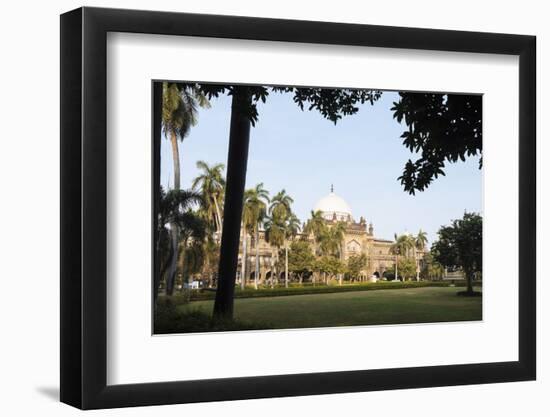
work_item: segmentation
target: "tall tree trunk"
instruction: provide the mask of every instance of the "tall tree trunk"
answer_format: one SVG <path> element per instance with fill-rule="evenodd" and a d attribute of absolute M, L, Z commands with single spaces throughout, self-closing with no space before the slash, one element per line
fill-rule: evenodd
<path fill-rule="evenodd" d="M 177 236 L 178 234 L 177 226 L 172 223 L 170 232 L 171 242 L 171 247 L 172 255 L 170 261 L 169 268 L 167 273 L 166 284 L 166 294 L 171 297 L 173 294 L 175 283 L 175 278 L 177 270 L 178 248 Z"/>
<path fill-rule="evenodd" d="M 396 255 L 395 266 L 395 275 L 394 280 L 397 281 L 398 279 L 398 255 Z"/>
<path fill-rule="evenodd" d="M 170 246 L 170 250 L 169 257 L 161 266 L 160 270 L 158 274 L 155 274 L 154 281 L 154 294 L 155 308 L 156 306 L 156 302 L 158 298 L 158 296 L 160 284 L 161 279 L 166 273 L 170 264 L 173 253 Z"/>
<path fill-rule="evenodd" d="M 171 223 L 170 234 L 173 253 L 167 275 L 166 283 L 167 285 L 166 294 L 170 296 L 173 294 L 176 272 L 177 272 L 178 246 L 178 242 L 179 228 L 175 223 Z M 174 176 L 174 190 L 180 190 L 180 165 L 179 150 L 176 132 L 171 132 L 170 139 L 172 149 Z"/>
<path fill-rule="evenodd" d="M 243 290 L 245 289 L 247 274 L 247 235 L 246 230 L 243 225 L 243 249 L 242 253 L 241 270 L 241 289 Z"/>
<path fill-rule="evenodd" d="M 285 288 L 288 288 L 288 245 L 286 241 L 285 242 Z"/>
<path fill-rule="evenodd" d="M 216 212 L 216 214 L 217 232 L 221 232 L 222 222 L 221 214 L 218 202 L 216 197 L 215 196 L 214 201 Z"/>
<path fill-rule="evenodd" d="M 274 281 L 274 285 L 277 286 L 278 286 L 280 277 L 279 274 L 279 255 L 280 247 L 277 247 L 276 250 L 275 259 L 274 272 L 275 270 Z"/>
<path fill-rule="evenodd" d="M 272 250 L 272 254 L 270 262 L 271 264 L 271 272 L 270 281 L 270 285 L 273 290 L 274 286 L 274 276 L 275 270 L 274 272 L 275 265 L 274 267 L 275 263 L 274 264 L 275 255 L 273 251 Z"/>
<path fill-rule="evenodd" d="M 250 133 L 251 124 L 248 115 L 248 110 L 251 104 L 251 96 L 248 87 L 236 85 L 233 89 L 229 141 L 225 202 L 224 206 L 228 213 L 234 213 L 234 216 L 226 216 L 222 229 L 221 245 L 224 250 L 220 254 L 218 283 L 214 307 L 214 317 L 232 319 L 233 315 L 235 282 L 239 247 L 239 236 L 242 213 Z"/>
<path fill-rule="evenodd" d="M 416 281 L 419 281 L 419 275 L 420 271 L 418 255 L 416 249 L 414 249 L 414 253 L 416 266 Z"/>
<path fill-rule="evenodd" d="M 256 225 L 255 238 L 255 268 L 254 281 L 254 285 L 256 290 L 258 289 L 259 271 L 260 266 L 259 253 L 259 229 L 258 225 Z"/>
<path fill-rule="evenodd" d="M 344 259 L 343 248 L 343 246 L 340 242 L 339 255 L 340 260 L 343 264 Z M 339 283 L 340 287 L 342 285 L 343 277 L 343 273 L 340 272 L 338 275 Z"/>
<path fill-rule="evenodd" d="M 474 291 L 473 290 L 472 275 L 473 275 L 469 270 L 465 270 L 467 286 L 467 292 L 469 295 L 473 295 Z"/>
<path fill-rule="evenodd" d="M 172 148 L 173 163 L 174 177 L 174 189 L 179 191 L 180 187 L 180 166 L 179 149 L 178 145 L 177 136 L 175 132 L 171 132 L 170 140 Z"/>

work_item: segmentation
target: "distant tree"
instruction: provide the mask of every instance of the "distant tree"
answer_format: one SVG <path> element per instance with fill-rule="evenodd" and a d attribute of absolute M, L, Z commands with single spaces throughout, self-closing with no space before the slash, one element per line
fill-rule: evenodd
<path fill-rule="evenodd" d="M 156 277 L 154 285 L 154 299 L 157 299 L 161 276 L 166 270 L 166 292 L 168 296 L 173 294 L 176 270 L 168 270 L 170 265 L 177 263 L 178 253 L 172 248 L 180 248 L 179 241 L 187 242 L 190 238 L 198 242 L 204 238 L 206 228 L 204 222 L 192 209 L 193 206 L 203 203 L 200 195 L 192 191 L 174 190 L 165 192 L 161 186 L 158 219 L 158 233 L 157 250 L 159 251 L 161 262 L 161 273 Z M 178 235 L 172 233 L 174 226 L 177 227 Z"/>
<path fill-rule="evenodd" d="M 210 107 L 210 103 L 204 94 L 200 90 L 197 85 L 163 82 L 161 123 L 164 134 L 171 143 L 174 169 L 174 189 L 180 190 L 180 162 L 178 144 L 178 140 L 182 142 L 188 134 L 192 126 L 197 123 L 198 107 Z"/>
<path fill-rule="evenodd" d="M 193 180 L 192 185 L 193 190 L 200 193 L 203 199 L 206 219 L 210 224 L 213 224 L 213 230 L 217 232 L 221 232 L 222 220 L 222 210 L 225 187 L 225 179 L 223 173 L 225 166 L 220 163 L 210 165 L 204 161 L 200 160 L 196 162 L 196 166 L 199 171 L 199 175 Z"/>
<path fill-rule="evenodd" d="M 397 270 L 399 271 L 399 277 L 404 281 L 409 280 L 416 276 L 417 266 L 415 260 L 412 258 L 403 257 L 398 260 Z"/>
<path fill-rule="evenodd" d="M 326 276 L 325 283 L 328 283 L 328 280 L 336 276 L 345 272 L 346 268 L 345 264 L 341 260 L 334 256 L 330 255 L 326 255 L 321 257 L 316 260 L 316 268 L 320 270 Z"/>
<path fill-rule="evenodd" d="M 180 161 L 178 141 L 183 141 L 197 121 L 197 110 L 199 106 L 204 107 L 209 107 L 209 102 L 205 95 L 194 85 L 188 85 L 173 83 L 163 82 L 162 87 L 162 99 L 161 128 L 166 137 L 171 142 L 174 171 L 174 189 L 180 191 Z M 167 267 L 169 276 L 172 277 L 169 281 L 173 281 L 175 277 L 179 250 L 179 246 L 178 237 L 179 233 L 177 224 L 173 223 L 170 229 L 171 239 L 170 243 L 171 247 L 170 251 L 175 255 L 170 257 L 170 263 Z"/>
<path fill-rule="evenodd" d="M 292 212 L 291 205 L 293 204 L 294 200 L 288 195 L 284 189 L 279 192 L 273 196 L 271 200 L 269 210 L 269 214 L 277 217 L 281 219 L 285 219 L 290 216 Z"/>
<path fill-rule="evenodd" d="M 406 191 L 413 195 L 417 191 L 423 191 L 440 175 L 445 175 L 444 168 L 446 163 L 454 163 L 459 160 L 465 161 L 466 157 L 480 155 L 479 168 L 482 166 L 482 95 L 460 94 L 415 93 L 404 92 L 399 94 L 400 98 L 398 102 L 393 103 L 394 118 L 399 122 L 404 122 L 408 129 L 401 135 L 404 145 L 412 152 L 421 154 L 415 161 L 409 160 L 405 165 L 402 175 L 398 178 Z"/>
<path fill-rule="evenodd" d="M 359 255 L 353 255 L 348 258 L 347 263 L 347 270 L 346 272 L 350 279 L 351 280 L 357 280 L 367 265 L 367 258 L 365 254 L 361 254 Z"/>
<path fill-rule="evenodd" d="M 315 267 L 315 258 L 311 246 L 307 241 L 299 240 L 291 243 L 288 255 L 288 267 L 289 271 L 298 276 L 299 283 L 302 284 L 304 276 L 311 274 Z"/>
<path fill-rule="evenodd" d="M 319 210 L 315 211 L 312 210 L 310 219 L 307 220 L 304 230 L 305 233 L 313 235 L 314 239 L 318 241 L 320 237 L 326 226 L 326 222 L 323 217 L 323 213 Z"/>
<path fill-rule="evenodd" d="M 295 215 L 293 214 L 291 206 L 294 201 L 284 189 L 273 196 L 270 203 L 269 212 L 272 222 L 274 222 L 283 229 L 283 242 L 285 261 L 285 287 L 288 287 L 288 243 L 298 232 L 300 225 L 299 221 Z"/>
<path fill-rule="evenodd" d="M 427 278 L 434 280 L 435 279 L 440 279 L 443 277 L 445 270 L 443 266 L 439 263 L 438 262 L 434 262 L 427 265 L 426 269 L 425 267 Z"/>
<path fill-rule="evenodd" d="M 205 262 L 205 247 L 201 241 L 194 241 L 188 245 L 180 244 L 181 250 L 180 263 L 179 267 L 182 272 L 183 278 L 183 283 L 187 283 L 191 280 L 191 276 L 200 272 L 202 269 Z"/>
<path fill-rule="evenodd" d="M 431 250 L 424 254 L 423 263 L 423 267 L 421 271 L 421 275 L 423 279 L 437 280 L 442 278 L 445 272 L 445 267 L 435 260 L 434 254 Z"/>
<path fill-rule="evenodd" d="M 289 242 L 293 241 L 296 236 L 299 232 L 300 226 L 300 222 L 296 215 L 291 212 L 287 217 L 284 222 L 285 232 L 285 240 L 284 244 L 285 254 L 285 287 L 288 288 L 289 276 L 288 254 L 289 246 Z"/>
<path fill-rule="evenodd" d="M 382 275 L 382 277 L 386 278 L 386 280 L 391 281 L 392 281 L 395 279 L 396 279 L 395 271 L 396 269 L 394 263 L 389 263 L 391 264 L 386 264 L 385 269 Z"/>
<path fill-rule="evenodd" d="M 428 241 L 427 237 L 427 233 L 423 231 L 420 229 L 418 233 L 414 238 L 415 248 L 414 252 L 415 254 L 415 259 L 417 266 L 417 272 L 416 277 L 417 281 L 419 280 L 420 270 L 420 264 L 419 266 L 420 261 L 418 255 L 418 251 L 422 252 L 426 249 L 425 248 Z"/>
<path fill-rule="evenodd" d="M 425 248 L 428 241 L 427 237 L 427 233 L 423 231 L 420 229 L 417 235 L 414 239 L 415 239 L 415 248 L 418 250 L 423 251 Z"/>
<path fill-rule="evenodd" d="M 394 274 L 396 278 L 399 276 L 399 265 L 400 257 L 409 257 L 412 250 L 414 250 L 415 245 L 415 241 L 413 237 L 409 234 L 404 234 L 400 235 L 394 234 L 394 242 L 390 248 L 390 253 L 395 254 L 395 262 L 394 264 L 395 270 Z"/>
<path fill-rule="evenodd" d="M 461 267 L 466 277 L 467 287 L 466 295 L 474 295 L 472 280 L 476 274 L 482 271 L 482 218 L 479 214 L 465 212 L 462 219 L 453 220 L 451 226 L 444 226 L 440 228 L 438 234 L 439 238 L 432 247 L 432 251 L 435 261 L 448 268 Z"/>
<path fill-rule="evenodd" d="M 267 213 L 267 206 L 269 202 L 269 192 L 264 187 L 262 182 L 253 188 L 245 191 L 245 201 L 243 207 L 243 224 L 246 224 L 246 229 L 250 229 L 250 233 L 254 235 L 255 249 L 255 260 L 254 283 L 255 289 L 258 289 L 259 253 L 259 232 L 260 226 L 265 220 Z M 243 256 L 245 251 L 243 247 Z M 246 245 L 244 241 L 242 245 Z"/>
<path fill-rule="evenodd" d="M 210 287 L 214 286 L 217 278 L 219 262 L 220 248 L 220 244 L 210 236 L 207 236 L 203 243 L 204 262 L 201 274 L 202 278 L 206 277 L 207 285 Z"/>
<path fill-rule="evenodd" d="M 338 258 L 342 264 L 344 263 L 343 256 L 343 241 L 345 232 L 347 227 L 345 222 L 339 221 L 337 223 L 329 225 L 323 229 L 321 234 L 319 237 L 319 245 L 320 253 L 325 256 L 332 256 Z M 338 273 L 339 284 L 342 284 L 343 272 Z"/>
<path fill-rule="evenodd" d="M 272 249 L 271 262 L 271 272 L 270 285 L 272 289 L 278 280 L 278 261 L 279 249 L 284 245 L 285 239 L 285 227 L 284 220 L 272 214 L 267 216 L 264 225 L 266 241 L 270 244 Z"/>

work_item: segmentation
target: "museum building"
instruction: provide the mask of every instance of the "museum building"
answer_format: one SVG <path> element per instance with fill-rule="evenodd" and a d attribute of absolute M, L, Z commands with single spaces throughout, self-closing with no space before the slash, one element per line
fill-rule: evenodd
<path fill-rule="evenodd" d="M 314 206 L 313 211 L 319 211 L 329 227 L 339 222 L 344 222 L 346 226 L 343 241 L 343 257 L 345 261 L 351 256 L 365 254 L 368 260 L 366 268 L 361 274 L 361 280 L 376 280 L 381 277 L 386 270 L 395 264 L 396 256 L 391 253 L 391 247 L 394 241 L 375 237 L 373 222 L 368 223 L 362 215 L 357 222 L 354 218 L 351 207 L 343 198 L 336 194 L 332 186 L 330 193 L 319 200 Z M 275 270 L 274 263 L 277 252 L 276 248 L 272 247 L 265 239 L 265 233 L 262 229 L 259 233 L 259 272 L 258 279 L 260 283 L 270 280 Z M 256 243 L 252 237 L 248 236 L 247 264 L 246 268 L 249 283 L 254 281 L 256 265 Z M 240 280 L 242 264 L 242 239 L 241 241 L 239 255 L 237 276 Z M 418 269 L 421 269 L 425 251 L 417 251 Z M 307 239 L 314 245 L 313 235 L 307 236 L 300 232 L 295 239 Z M 278 268 L 279 279 L 284 279 L 284 268 Z"/>

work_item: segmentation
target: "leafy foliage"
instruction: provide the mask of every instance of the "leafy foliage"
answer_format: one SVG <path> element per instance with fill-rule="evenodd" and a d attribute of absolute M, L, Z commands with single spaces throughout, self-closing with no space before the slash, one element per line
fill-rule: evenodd
<path fill-rule="evenodd" d="M 171 190 L 167 192 L 160 186 L 159 209 L 157 223 L 157 231 L 158 235 L 157 248 L 159 254 L 161 269 L 159 279 L 155 279 L 155 297 L 158 292 L 160 284 L 160 280 L 168 268 L 171 263 L 177 263 L 179 256 L 184 254 L 186 243 L 190 240 L 196 243 L 201 241 L 205 238 L 206 232 L 206 225 L 204 221 L 193 209 L 193 207 L 200 206 L 203 202 L 201 196 L 193 191 L 185 190 Z M 182 243 L 173 246 L 171 236 L 174 226 L 178 232 L 178 241 Z M 168 273 L 167 286 L 170 290 L 173 289 L 173 282 L 174 274 Z"/>
<path fill-rule="evenodd" d="M 187 312 L 181 312 L 177 310 L 177 305 L 170 300 L 164 300 L 166 301 L 158 304 L 155 312 L 154 325 L 154 334 L 161 334 L 199 332 L 231 331 L 244 330 L 253 330 L 269 328 L 269 324 L 256 322 L 252 323 L 231 319 L 225 319 L 213 318 L 208 314 L 200 310 L 195 310 Z"/>
<path fill-rule="evenodd" d="M 345 272 L 346 268 L 345 264 L 340 260 L 334 256 L 326 255 L 319 258 L 316 262 L 316 268 L 322 272 L 326 273 L 330 276 L 335 276 L 339 274 L 343 274 Z"/>
<path fill-rule="evenodd" d="M 192 182 L 192 189 L 196 192 L 200 192 L 203 202 L 204 209 L 203 216 L 213 230 L 219 232 L 221 231 L 222 223 L 222 219 L 223 201 L 225 193 L 225 180 L 223 173 L 225 166 L 220 163 L 210 165 L 204 161 L 200 160 L 196 162 L 196 166 L 200 173 Z"/>
<path fill-rule="evenodd" d="M 315 257 L 313 254 L 310 244 L 308 242 L 299 240 L 291 243 L 290 248 L 288 259 L 289 271 L 297 274 L 300 276 L 311 273 L 314 269 Z"/>
<path fill-rule="evenodd" d="M 385 270 L 382 275 L 386 280 L 391 281 L 395 280 L 395 264 L 393 263 L 387 263 L 385 269 Z"/>
<path fill-rule="evenodd" d="M 157 225 L 159 234 L 162 234 L 169 224 L 174 224 L 178 226 L 182 234 L 187 238 L 192 237 L 199 240 L 204 238 L 205 230 L 205 225 L 202 219 L 197 216 L 192 210 L 194 206 L 202 204 L 203 201 L 200 195 L 192 191 L 186 190 L 171 190 L 167 192 L 160 186 L 160 193 L 158 219 Z"/>
<path fill-rule="evenodd" d="M 248 118 L 253 126 L 257 123 L 259 116 L 257 106 L 259 102 L 265 103 L 270 93 L 288 93 L 293 94 L 293 100 L 301 110 L 316 110 L 325 118 L 336 124 L 343 116 L 352 115 L 359 111 L 358 105 L 366 103 L 374 104 L 381 96 L 382 92 L 377 90 L 340 89 L 298 87 L 276 87 L 209 84 L 190 84 L 189 86 L 197 87 L 204 96 L 209 99 L 216 98 L 223 94 L 234 96 L 237 90 L 243 92 L 251 99 L 242 103 L 242 111 Z"/>
<path fill-rule="evenodd" d="M 312 284 L 297 284 L 291 285 L 287 288 L 283 287 L 270 288 L 261 286 L 258 290 L 248 287 L 243 290 L 238 287 L 235 290 L 235 298 L 253 298 L 272 297 L 294 295 L 317 294 L 348 292 L 395 289 L 435 287 L 449 287 L 452 283 L 445 281 L 416 281 L 394 282 L 379 281 L 377 282 L 355 283 L 356 284 L 337 286 L 315 286 Z M 191 301 L 202 301 L 214 299 L 215 295 L 212 291 L 191 290 Z M 169 298 L 176 304 L 185 304 L 188 300 L 179 295 Z M 455 287 L 466 287 L 466 282 L 462 280 L 453 282 Z"/>
<path fill-rule="evenodd" d="M 482 155 L 482 95 L 419 93 L 399 93 L 400 100 L 393 105 L 394 117 L 399 123 L 404 122 L 408 129 L 401 136 L 404 145 L 412 152 L 419 153 L 419 158 L 414 161 L 409 160 L 406 164 L 402 175 L 398 178 L 406 191 L 412 194 L 426 189 L 434 179 L 441 175 L 445 175 L 444 168 L 446 162 L 465 161 L 467 156 Z M 480 157 L 480 168 L 483 161 Z"/>
<path fill-rule="evenodd" d="M 471 281 L 474 273 L 482 271 L 482 218 L 479 214 L 465 212 L 462 219 L 453 220 L 452 225 L 441 227 L 438 232 L 439 240 L 435 242 L 432 248 L 432 253 L 436 261 L 446 267 L 459 267 L 463 269 L 468 283 L 468 291 L 472 293 L 471 286 Z"/>
<path fill-rule="evenodd" d="M 407 257 L 410 256 L 411 251 L 415 248 L 416 243 L 414 238 L 410 234 L 405 234 L 399 235 L 395 234 L 395 241 L 390 248 L 390 252 L 393 254 Z"/>
<path fill-rule="evenodd" d="M 166 136 L 176 135 L 181 141 L 188 135 L 190 128 L 197 123 L 197 103 L 189 88 L 186 88 L 180 84 L 163 82 L 162 107 L 162 129 Z"/>
<path fill-rule="evenodd" d="M 416 276 L 416 263 L 414 259 L 405 257 L 401 257 L 403 258 L 399 258 L 397 263 L 398 275 L 404 280 L 411 279 Z"/>
<path fill-rule="evenodd" d="M 359 255 L 353 255 L 348 258 L 347 263 L 347 270 L 346 272 L 349 277 L 355 279 L 359 277 L 361 273 L 365 268 L 367 266 L 368 262 L 367 258 L 365 254 Z"/>

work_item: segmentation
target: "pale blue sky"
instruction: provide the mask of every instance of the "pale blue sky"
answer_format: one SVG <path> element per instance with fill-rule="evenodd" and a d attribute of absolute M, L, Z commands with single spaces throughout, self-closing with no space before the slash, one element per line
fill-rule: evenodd
<path fill-rule="evenodd" d="M 393 233 L 416 232 L 421 228 L 426 231 L 431 244 L 439 227 L 462 215 L 464 210 L 482 212 L 482 172 L 478 168 L 478 156 L 446 167 L 446 177 L 440 177 L 425 191 L 412 196 L 405 192 L 397 179 L 401 174 L 406 160 L 415 158 L 403 145 L 400 136 L 404 128 L 393 119 L 390 109 L 398 97 L 396 93 L 384 92 L 382 98 L 372 106 L 368 103 L 362 106 L 357 114 L 345 117 L 335 125 L 315 111 L 302 111 L 293 103 L 291 94 L 271 94 L 265 104 L 259 103 L 259 121 L 251 132 L 247 179 L 247 189 L 262 181 L 272 195 L 284 188 L 294 200 L 294 210 L 301 221 L 306 220 L 317 201 L 330 192 L 330 185 L 334 184 L 335 193 L 345 199 L 351 207 L 356 221 L 361 216 L 374 223 L 375 237 L 393 239 Z M 201 159 L 210 163 L 227 162 L 230 110 L 230 97 L 224 96 L 211 101 L 211 109 L 200 109 L 198 123 L 180 145 L 182 188 L 189 188 L 193 178 L 197 175 L 196 161 Z M 165 188 L 169 182 L 173 186 L 172 157 L 169 141 L 163 139 L 161 143 L 161 183 Z"/>

